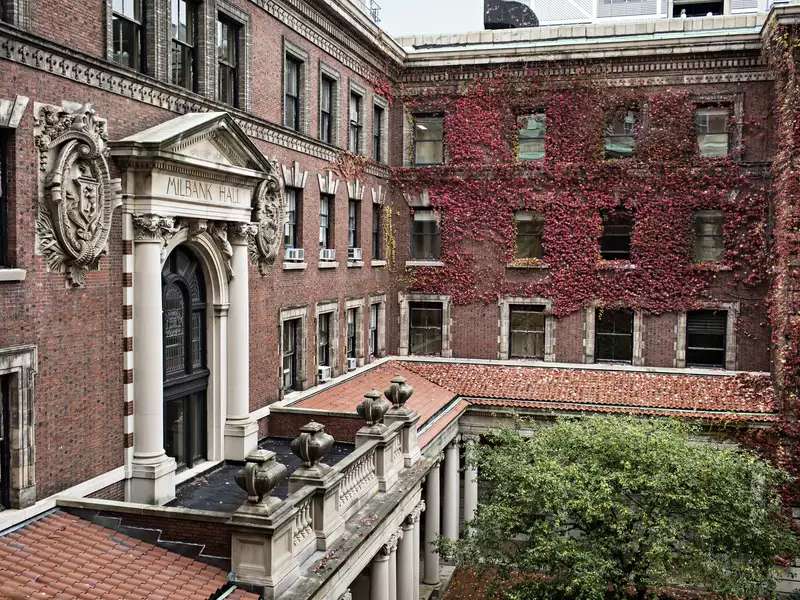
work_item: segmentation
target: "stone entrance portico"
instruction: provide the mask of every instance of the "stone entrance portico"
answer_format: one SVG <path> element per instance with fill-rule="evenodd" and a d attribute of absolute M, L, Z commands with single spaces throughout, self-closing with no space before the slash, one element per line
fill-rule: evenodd
<path fill-rule="evenodd" d="M 164 452 L 164 366 L 162 315 L 162 265 L 175 248 L 185 244 L 198 259 L 206 286 L 205 360 L 209 373 L 206 411 L 207 461 L 242 460 L 257 447 L 258 427 L 249 412 L 249 255 L 263 271 L 271 264 L 277 251 L 282 214 L 281 187 L 275 166 L 267 160 L 227 113 L 190 113 L 112 144 L 112 155 L 123 173 L 124 229 L 132 239 L 132 316 L 132 378 L 130 394 L 133 404 L 133 454 L 128 466 L 128 500 L 161 505 L 174 497 L 176 463 Z"/>

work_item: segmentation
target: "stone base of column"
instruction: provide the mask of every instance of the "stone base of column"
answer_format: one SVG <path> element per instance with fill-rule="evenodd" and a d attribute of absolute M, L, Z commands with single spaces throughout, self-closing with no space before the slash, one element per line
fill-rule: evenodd
<path fill-rule="evenodd" d="M 244 420 L 228 420 L 225 425 L 224 434 L 224 456 L 225 460 L 244 462 L 249 454 L 257 449 L 259 428 L 257 422 L 249 418 Z"/>
<path fill-rule="evenodd" d="M 156 505 L 162 505 L 175 499 L 175 479 L 176 463 L 173 458 L 164 455 L 155 459 L 138 459 L 134 457 L 132 465 L 132 475 L 129 485 L 129 502 Z"/>

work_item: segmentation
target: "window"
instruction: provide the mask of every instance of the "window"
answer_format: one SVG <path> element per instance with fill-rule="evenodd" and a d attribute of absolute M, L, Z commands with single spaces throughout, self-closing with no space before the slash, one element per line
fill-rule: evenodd
<path fill-rule="evenodd" d="M 722 107 L 707 107 L 698 109 L 695 115 L 698 147 L 702 157 L 723 157 L 728 155 L 730 142 L 729 129 L 730 112 L 728 108 Z"/>
<path fill-rule="evenodd" d="M 376 162 L 384 162 L 383 153 L 383 141 L 384 111 L 383 107 L 376 105 L 374 106 L 373 125 L 373 157 Z"/>
<path fill-rule="evenodd" d="M 521 115 L 518 119 L 519 123 L 519 139 L 518 158 L 521 160 L 538 160 L 545 157 L 546 116 L 542 110 L 532 114 Z"/>
<path fill-rule="evenodd" d="M 377 356 L 379 352 L 379 326 L 380 304 L 376 303 L 370 305 L 369 330 L 369 356 Z"/>
<path fill-rule="evenodd" d="M 333 119 L 334 101 L 336 89 L 336 80 L 322 74 L 320 88 L 320 140 L 325 143 L 334 144 L 334 139 L 333 135 L 334 131 Z"/>
<path fill-rule="evenodd" d="M 673 18 L 688 17 L 694 17 L 717 16 L 724 14 L 724 1 L 698 2 L 695 0 L 674 1 L 673 8 Z"/>
<path fill-rule="evenodd" d="M 372 260 L 382 260 L 383 256 L 383 248 L 382 239 L 383 235 L 382 228 L 382 205 L 372 203 Z"/>
<path fill-rule="evenodd" d="M 112 60 L 119 64 L 140 71 L 144 71 L 144 17 L 142 0 L 112 0 L 112 17 L 113 39 Z"/>
<path fill-rule="evenodd" d="M 543 243 L 544 217 L 536 213 L 525 211 L 519 211 L 514 214 L 516 230 L 515 259 L 539 259 L 543 258 Z"/>
<path fill-rule="evenodd" d="M 8 214 L 10 175 L 10 171 L 9 167 L 11 142 L 9 130 L 0 128 L 0 267 L 5 266 L 9 266 L 9 256 L 10 248 L 8 232 Z"/>
<path fill-rule="evenodd" d="M 686 365 L 692 367 L 703 367 L 726 368 L 726 350 L 727 322 L 728 316 L 727 311 L 719 310 L 702 310 L 687 313 L 686 344 Z"/>
<path fill-rule="evenodd" d="M 509 312 L 510 324 L 510 345 L 509 354 L 510 358 L 522 358 L 543 360 L 545 356 L 545 307 L 540 305 L 512 305 Z"/>
<path fill-rule="evenodd" d="M 328 195 L 322 195 L 320 199 L 320 230 L 319 243 L 321 249 L 329 249 L 333 248 L 333 224 L 334 220 L 333 209 L 334 202 L 332 196 Z"/>
<path fill-rule="evenodd" d="M 348 248 L 360 248 L 360 201 L 354 199 L 350 199 L 348 205 Z"/>
<path fill-rule="evenodd" d="M 634 313 L 630 310 L 616 310 L 596 309 L 595 358 L 595 362 L 617 362 L 632 363 L 633 357 L 633 329 Z"/>
<path fill-rule="evenodd" d="M 603 229 L 600 246 L 601 256 L 604 260 L 626 260 L 630 259 L 631 253 L 631 239 L 633 228 L 633 215 L 629 211 L 623 210 L 602 212 Z"/>
<path fill-rule="evenodd" d="M 442 355 L 442 345 L 443 307 L 441 303 L 412 302 L 409 307 L 410 313 L 409 349 L 411 354 L 418 355 Z"/>
<path fill-rule="evenodd" d="M 427 165 L 440 164 L 444 161 L 443 140 L 443 118 L 440 116 L 415 116 L 414 121 L 414 159 L 413 161 L 415 165 Z"/>
<path fill-rule="evenodd" d="M 171 51 L 172 62 L 171 67 L 171 83 L 196 92 L 196 59 L 197 37 L 197 5 L 189 0 L 172 0 L 171 19 L 172 46 Z"/>
<path fill-rule="evenodd" d="M 0 376 L 0 511 L 10 507 L 11 477 L 11 449 L 10 439 L 11 435 L 10 428 L 10 375 Z"/>
<path fill-rule="evenodd" d="M 347 358 L 357 358 L 357 322 L 358 308 L 352 308 L 347 310 L 346 318 L 347 336 L 346 346 L 347 354 Z"/>
<path fill-rule="evenodd" d="M 238 83 L 239 71 L 238 57 L 239 25 L 219 14 L 217 22 L 217 32 L 216 39 L 218 66 L 218 81 L 217 92 L 219 101 L 235 107 L 239 105 Z"/>
<path fill-rule="evenodd" d="M 359 94 L 355 92 L 351 92 L 350 96 L 349 117 L 349 151 L 357 155 L 362 153 L 361 140 L 363 125 L 363 113 L 362 109 L 363 97 Z"/>
<path fill-rule="evenodd" d="M 283 345 L 282 358 L 283 380 L 282 382 L 284 391 L 300 390 L 300 354 L 301 350 L 300 333 L 302 331 L 301 318 L 284 321 L 283 326 Z"/>
<path fill-rule="evenodd" d="M 693 219 L 694 241 L 694 261 L 699 263 L 719 261 L 722 257 L 724 250 L 723 230 L 724 220 L 723 212 L 719 210 L 704 210 L 695 212 Z"/>
<path fill-rule="evenodd" d="M 331 354 L 330 351 L 331 319 L 332 313 L 319 314 L 318 329 L 318 366 L 331 366 L 330 361 Z"/>
<path fill-rule="evenodd" d="M 286 221 L 284 225 L 284 244 L 285 248 L 297 248 L 302 247 L 301 230 L 300 224 L 302 212 L 302 198 L 301 191 L 296 188 L 290 187 L 285 187 L 286 201 L 285 209 L 286 217 Z"/>
<path fill-rule="evenodd" d="M 413 216 L 412 231 L 412 258 L 426 260 L 438 260 L 440 257 L 440 236 L 439 217 L 437 213 L 430 209 L 416 209 Z"/>
<path fill-rule="evenodd" d="M 303 63 L 302 61 L 293 56 L 287 55 L 285 63 L 285 75 L 284 88 L 285 92 L 284 109 L 284 125 L 288 128 L 297 131 L 301 131 L 301 87 Z"/>
<path fill-rule="evenodd" d="M 633 155 L 635 148 L 635 138 L 637 130 L 638 116 L 636 112 L 632 110 L 626 110 L 612 115 L 607 122 L 604 137 L 605 156 L 607 159 L 616 158 L 625 158 Z"/>

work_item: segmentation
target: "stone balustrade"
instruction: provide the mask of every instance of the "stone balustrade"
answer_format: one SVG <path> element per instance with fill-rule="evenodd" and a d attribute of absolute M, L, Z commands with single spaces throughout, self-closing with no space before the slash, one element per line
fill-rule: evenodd
<path fill-rule="evenodd" d="M 248 462 L 236 481 L 248 491 L 248 500 L 232 515 L 232 576 L 236 582 L 260 591 L 267 598 L 277 598 L 294 584 L 314 553 L 330 551 L 345 530 L 344 524 L 378 495 L 391 493 L 403 470 L 413 467 L 421 455 L 417 443 L 416 428 L 419 417 L 399 403 L 384 400 L 378 391 L 368 393 L 358 410 L 367 423 L 357 434 L 355 451 L 331 468 L 320 461 L 332 446 L 332 440 L 322 425 L 312 422 L 302 428 L 300 435 L 291 445 L 304 464 L 289 477 L 289 497 L 279 502 L 268 495 L 285 475 L 285 469 L 277 468 L 273 456 L 260 451 L 248 457 Z M 388 425 L 384 417 L 393 411 L 398 412 Z M 400 396 L 409 396 L 412 390 L 407 385 Z M 389 399 L 391 388 L 385 393 Z M 255 493 L 254 482 L 259 483 Z M 398 397 L 396 388 L 393 397 Z"/>

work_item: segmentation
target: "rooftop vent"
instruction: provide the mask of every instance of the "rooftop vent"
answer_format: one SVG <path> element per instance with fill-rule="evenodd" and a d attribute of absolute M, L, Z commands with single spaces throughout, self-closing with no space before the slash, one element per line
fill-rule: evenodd
<path fill-rule="evenodd" d="M 530 7 L 530 0 L 484 0 L 484 27 L 491 30 L 496 29 L 507 29 L 531 27 L 538 27 L 539 23 L 538 18 Z"/>

